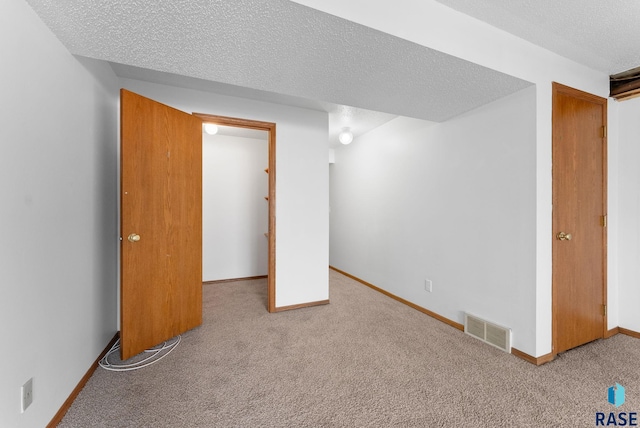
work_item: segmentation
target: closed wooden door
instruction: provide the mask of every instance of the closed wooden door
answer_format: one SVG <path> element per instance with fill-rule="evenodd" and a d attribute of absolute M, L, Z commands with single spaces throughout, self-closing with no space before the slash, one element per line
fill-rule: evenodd
<path fill-rule="evenodd" d="M 122 89 L 121 95 L 121 358 L 126 359 L 201 324 L 202 318 L 202 140 L 201 119 Z"/>
<path fill-rule="evenodd" d="M 605 309 L 606 247 L 606 130 L 606 99 L 601 98 L 554 83 L 553 90 L 553 304 L 553 352 L 556 354 L 603 337 L 606 329 Z"/>

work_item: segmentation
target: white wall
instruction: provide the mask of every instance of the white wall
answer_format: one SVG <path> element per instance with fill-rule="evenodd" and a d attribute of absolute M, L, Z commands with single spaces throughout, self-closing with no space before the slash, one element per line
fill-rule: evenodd
<path fill-rule="evenodd" d="M 227 96 L 122 78 L 124 88 L 184 111 L 212 114 L 276 123 L 276 306 L 280 307 L 324 300 L 328 299 L 328 166 L 327 161 L 328 139 L 328 117 L 327 113 Z"/>
<path fill-rule="evenodd" d="M 619 171 L 619 182 L 620 194 L 625 196 L 619 198 L 619 230 L 623 232 L 619 234 L 620 246 L 619 257 L 620 261 L 619 282 L 620 327 L 639 332 L 640 328 L 639 306 L 640 298 L 640 154 L 640 98 L 617 103 L 620 122 Z"/>
<path fill-rule="evenodd" d="M 0 68 L 0 142 L 2 150 L 0 157 L 0 322 L 4 327 L 0 357 L 0 425 L 4 427 L 43 427 L 48 423 L 116 332 L 117 238 L 116 175 L 117 170 L 117 79 L 108 65 L 71 56 L 23 0 L 3 0 L 0 4 L 0 50 L 3 64 Z M 34 401 L 24 414 L 20 414 L 20 387 L 32 376 L 34 380 Z"/>
<path fill-rule="evenodd" d="M 350 145 L 336 149 L 336 162 L 331 168 L 330 264 L 452 320 L 463 323 L 463 312 L 467 311 L 513 329 L 513 346 L 527 353 L 535 353 L 535 256 L 536 246 L 535 223 L 535 105 L 536 89 L 532 87 L 441 124 L 398 118 L 358 138 Z M 424 290 L 424 279 L 433 281 L 433 291 L 429 293 Z"/>
<path fill-rule="evenodd" d="M 268 193 L 268 176 L 264 170 L 268 165 L 268 133 L 264 131 L 264 139 L 259 139 L 220 135 L 209 135 L 203 132 L 203 281 L 208 281 L 268 275 L 268 241 L 264 234 L 268 229 L 268 202 L 264 198 Z"/>
<path fill-rule="evenodd" d="M 362 0 L 292 0 L 300 3 L 440 51 L 508 74 L 535 83 L 537 88 L 536 107 L 536 152 L 535 156 L 536 174 L 536 300 L 530 304 L 536 307 L 536 344 L 534 357 L 551 353 L 551 320 L 552 238 L 551 133 L 552 81 L 607 98 L 609 89 L 609 76 L 574 62 L 524 40 L 447 7 L 433 0 L 399 0 L 392 2 L 370 2 Z M 618 236 L 616 227 L 611 227 L 608 236 L 608 246 L 615 249 L 608 253 L 608 274 L 609 328 L 615 327 L 619 310 L 617 306 L 617 254 Z M 614 129 L 608 139 L 610 165 L 617 165 L 617 137 Z M 625 197 L 613 190 L 609 199 L 609 218 L 617 219 L 617 198 Z M 615 109 L 609 109 L 609 124 L 617 122 Z M 629 315 L 640 321 L 640 313 Z M 610 176 L 617 176 L 617 170 L 610 170 Z"/>

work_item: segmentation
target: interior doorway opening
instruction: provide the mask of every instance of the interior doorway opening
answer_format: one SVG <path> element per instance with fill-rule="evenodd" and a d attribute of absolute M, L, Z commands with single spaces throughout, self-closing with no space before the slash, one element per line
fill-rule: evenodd
<path fill-rule="evenodd" d="M 206 124 L 218 125 L 218 132 L 214 136 L 203 132 L 203 282 L 264 277 L 265 269 L 267 280 L 267 310 L 275 313 L 275 174 L 276 170 L 275 155 L 275 124 L 271 123 L 197 113 L 192 113 Z"/>

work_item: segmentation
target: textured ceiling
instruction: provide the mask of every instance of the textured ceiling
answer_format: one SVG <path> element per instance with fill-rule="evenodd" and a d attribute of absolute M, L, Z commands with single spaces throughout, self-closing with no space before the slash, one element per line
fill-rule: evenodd
<path fill-rule="evenodd" d="M 152 2 L 144 0 L 26 0 L 72 53 L 140 68 L 271 93 L 362 109 L 435 121 L 442 121 L 524 88 L 530 83 L 307 7 L 285 0 L 159 0 Z"/>
<path fill-rule="evenodd" d="M 184 76 L 114 63 L 110 63 L 113 70 L 119 77 L 146 81 L 156 83 L 238 97 L 328 112 L 329 123 L 329 139 L 331 147 L 339 145 L 338 134 L 344 127 L 349 127 L 356 137 L 365 133 L 397 117 L 397 115 L 337 104 L 269 92 Z"/>
<path fill-rule="evenodd" d="M 611 75 L 640 66 L 640 0 L 618 0 L 612 1 L 592 0 L 438 0 L 438 2 L 504 30 L 575 61 Z"/>

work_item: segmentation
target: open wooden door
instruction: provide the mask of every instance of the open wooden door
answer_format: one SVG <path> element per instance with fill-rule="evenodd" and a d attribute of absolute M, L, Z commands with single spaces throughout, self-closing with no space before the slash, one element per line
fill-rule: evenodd
<path fill-rule="evenodd" d="M 603 337 L 606 330 L 606 151 L 606 99 L 554 83 L 553 93 L 553 270 L 553 353 L 556 354 Z"/>
<path fill-rule="evenodd" d="M 122 89 L 121 95 L 121 359 L 126 359 L 201 324 L 202 320 L 202 123 L 199 118 Z"/>

